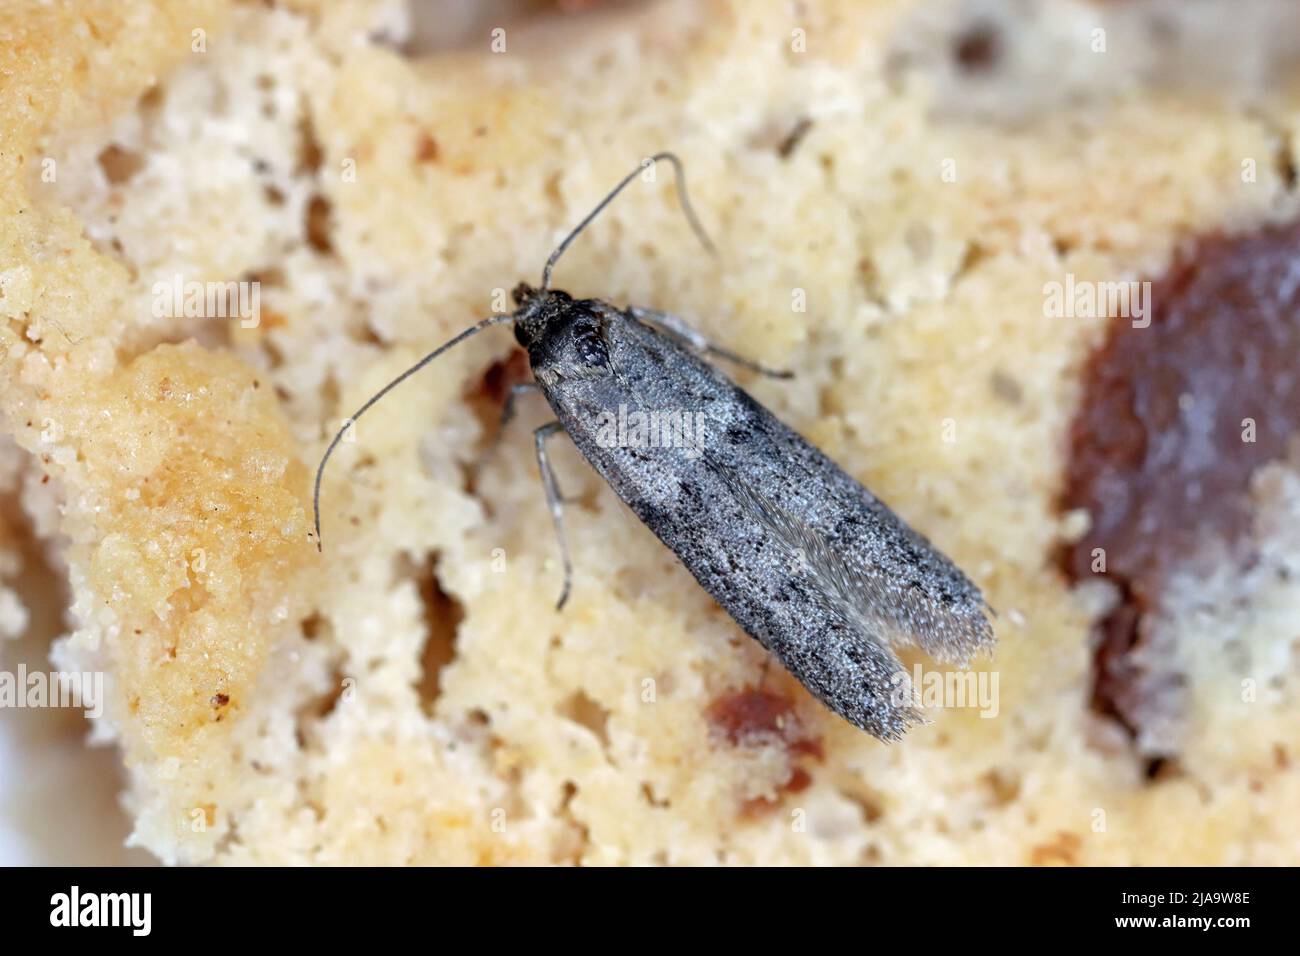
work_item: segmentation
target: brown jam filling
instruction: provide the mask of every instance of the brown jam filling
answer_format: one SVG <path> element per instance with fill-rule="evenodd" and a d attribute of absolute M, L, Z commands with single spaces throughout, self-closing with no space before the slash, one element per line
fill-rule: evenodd
<path fill-rule="evenodd" d="M 1150 285 L 1149 328 L 1136 328 L 1131 317 L 1114 317 L 1106 343 L 1092 356 L 1084 375 L 1083 397 L 1072 427 L 1063 505 L 1067 509 L 1088 509 L 1091 529 L 1064 554 L 1065 571 L 1073 583 L 1101 574 L 1120 589 L 1120 603 L 1097 627 L 1093 706 L 1136 732 L 1151 696 L 1176 692 L 1183 675 L 1154 672 L 1134 659 L 1133 652 L 1149 639 L 1148 615 L 1159 606 L 1162 589 L 1174 570 L 1195 570 L 1210 561 L 1249 561 L 1251 514 L 1248 494 L 1251 477 L 1260 466 L 1283 458 L 1300 422 L 1300 222 L 1235 238 L 1214 236 L 1203 239 L 1166 276 Z"/>

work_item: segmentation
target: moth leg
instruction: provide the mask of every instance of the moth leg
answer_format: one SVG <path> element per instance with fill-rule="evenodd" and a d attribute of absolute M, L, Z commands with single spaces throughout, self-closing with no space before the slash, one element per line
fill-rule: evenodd
<path fill-rule="evenodd" d="M 519 397 L 528 394 L 541 394 L 541 387 L 535 382 L 524 382 L 512 385 L 505 399 L 499 423 L 499 430 L 493 444 L 495 448 L 495 442 L 499 441 L 505 430 L 515 417 Z M 562 502 L 569 503 L 578 499 L 564 495 L 560 490 L 557 481 L 556 488 Z"/>
<path fill-rule="evenodd" d="M 710 342 L 700 333 L 691 327 L 683 318 L 663 311 L 635 306 L 630 306 L 629 311 L 635 319 L 651 325 L 682 341 L 694 350 L 716 356 L 766 376 L 782 379 L 789 379 L 793 377 L 793 372 L 788 370 L 772 369 Z"/>
<path fill-rule="evenodd" d="M 535 382 L 513 383 L 504 402 L 499 424 L 499 429 L 502 433 L 513 419 L 516 411 L 516 405 L 518 398 L 522 395 L 532 393 L 540 393 L 540 386 Z"/>
<path fill-rule="evenodd" d="M 546 449 L 546 441 L 555 434 L 564 432 L 560 422 L 556 421 L 539 427 L 534 433 L 537 458 L 549 509 L 553 520 L 563 565 L 563 586 L 556 608 L 561 611 L 569 597 L 572 574 L 572 567 L 563 522 L 563 503 Z"/>
<path fill-rule="evenodd" d="M 499 420 L 498 430 L 485 445 L 483 450 L 479 457 L 478 466 L 481 467 L 495 455 L 508 426 L 515 416 L 517 409 L 517 402 L 520 395 L 532 392 L 540 392 L 540 387 L 534 382 L 514 383 L 507 393 Z"/>

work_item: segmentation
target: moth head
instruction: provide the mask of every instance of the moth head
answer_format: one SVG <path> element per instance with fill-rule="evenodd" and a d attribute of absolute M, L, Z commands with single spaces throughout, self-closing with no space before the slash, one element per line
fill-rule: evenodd
<path fill-rule="evenodd" d="M 512 295 L 517 306 L 513 314 L 515 338 L 520 345 L 530 350 L 546 336 L 547 329 L 556 323 L 573 300 L 568 294 L 562 291 L 537 289 L 522 281 L 513 290 Z"/>
<path fill-rule="evenodd" d="M 512 297 L 518 309 L 523 308 L 545 294 L 540 290 L 536 289 L 528 283 L 521 280 L 512 291 Z"/>
<path fill-rule="evenodd" d="M 611 363 L 606 330 L 609 319 L 598 303 L 587 300 L 575 300 L 566 293 L 559 291 L 538 292 L 522 287 L 515 291 L 520 305 L 515 314 L 514 328 L 517 341 L 529 351 L 530 361 L 535 373 L 554 372 L 566 378 L 592 377 L 607 371 Z"/>

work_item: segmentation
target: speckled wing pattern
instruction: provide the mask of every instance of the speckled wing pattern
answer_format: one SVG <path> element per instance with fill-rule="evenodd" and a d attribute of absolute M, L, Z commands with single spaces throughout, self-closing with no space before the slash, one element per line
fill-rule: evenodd
<path fill-rule="evenodd" d="M 776 418 L 714 366 L 663 333 L 598 302 L 608 312 L 605 333 L 613 375 L 567 378 L 544 366 L 533 369 L 558 418 L 585 457 L 638 516 L 679 558 L 722 607 L 835 713 L 881 739 L 897 739 L 921 717 L 913 705 L 911 684 L 892 648 L 913 644 L 944 662 L 963 663 L 994 644 L 981 593 L 959 569 L 837 465 Z M 592 422 L 621 406 L 630 411 L 691 413 L 700 423 L 698 447 L 630 447 L 599 440 Z"/>

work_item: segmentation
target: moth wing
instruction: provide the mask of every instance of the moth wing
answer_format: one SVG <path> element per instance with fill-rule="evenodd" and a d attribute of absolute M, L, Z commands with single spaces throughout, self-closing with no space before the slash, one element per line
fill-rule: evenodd
<path fill-rule="evenodd" d="M 802 571 L 818 601 L 850 622 L 867 638 L 892 647 L 916 646 L 937 659 L 964 664 L 973 655 L 991 646 L 993 634 L 983 613 L 983 600 L 965 601 L 951 608 L 930 593 L 920 579 L 936 580 L 936 574 L 910 574 L 918 564 L 942 562 L 944 575 L 950 570 L 964 582 L 964 577 L 922 537 L 900 522 L 873 497 L 866 511 L 877 525 L 875 536 L 896 546 L 888 549 L 872 548 L 873 554 L 861 554 L 834 543 L 794 513 L 753 486 L 727 474 L 737 500 L 790 551 L 794 569 Z"/>
<path fill-rule="evenodd" d="M 873 707 L 849 718 L 882 739 L 898 740 L 910 725 L 925 722 L 924 716 L 913 705 L 914 695 L 911 680 L 891 647 L 918 643 L 896 626 L 889 616 L 878 613 L 879 603 L 886 598 L 884 590 L 876 577 L 864 574 L 845 561 L 822 534 L 750 484 L 739 480 L 724 470 L 736 501 L 783 547 L 789 558 L 790 571 L 805 585 L 807 594 L 823 612 L 842 623 L 844 636 L 854 647 L 846 649 L 854 667 L 860 672 Z M 808 674 L 796 674 L 807 683 Z"/>

